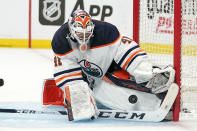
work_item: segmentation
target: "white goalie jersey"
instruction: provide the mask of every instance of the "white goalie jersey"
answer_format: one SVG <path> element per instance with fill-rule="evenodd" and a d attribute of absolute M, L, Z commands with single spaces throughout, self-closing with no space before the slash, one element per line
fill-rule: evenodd
<path fill-rule="evenodd" d="M 152 76 L 152 65 L 148 61 L 148 57 L 144 50 L 140 48 L 138 44 L 127 37 L 121 36 L 119 32 L 115 26 L 111 24 L 104 22 L 97 21 L 93 21 L 95 25 L 93 36 L 90 40 L 88 50 L 84 53 L 80 52 L 76 46 L 76 41 L 69 37 L 69 31 L 67 23 L 61 26 L 54 36 L 52 43 L 52 47 L 55 54 L 55 67 L 54 76 L 56 84 L 59 88 L 64 88 L 74 83 L 87 82 L 93 89 L 95 99 L 106 105 L 117 109 L 134 110 L 137 106 L 139 110 L 154 109 L 159 107 L 161 100 L 152 94 L 136 91 L 121 89 L 116 89 L 116 87 L 109 85 L 104 81 L 102 79 L 105 75 L 113 61 L 123 69 L 127 71 L 130 75 L 135 76 L 139 82 L 145 82 L 149 81 Z M 142 73 L 143 77 L 139 76 L 143 70 L 147 70 L 142 68 L 136 70 L 137 67 L 140 67 L 140 63 L 146 63 L 151 65 L 145 65 L 151 68 L 148 69 L 149 72 L 145 74 Z M 140 96 L 137 104 L 132 104 L 127 100 L 132 94 L 136 96 Z M 144 104 L 146 104 L 149 102 L 148 108 L 144 108 Z M 109 88 L 106 88 L 107 85 Z"/>
<path fill-rule="evenodd" d="M 144 50 L 140 49 L 139 45 L 127 37 L 122 37 L 116 27 L 111 24 L 104 22 L 97 21 L 93 21 L 95 25 L 95 28 L 93 34 L 94 37 L 91 38 L 89 44 L 89 48 L 86 53 L 82 53 L 76 49 L 73 43 L 77 41 L 75 41 L 69 37 L 67 23 L 62 26 L 56 33 L 53 39 L 52 43 L 52 47 L 55 54 L 56 55 L 55 60 L 55 71 L 54 75 L 56 82 L 57 86 L 61 88 L 74 81 L 82 80 L 87 79 L 89 83 L 95 84 L 99 82 L 106 73 L 113 60 L 123 69 L 127 71 L 131 74 L 133 74 L 136 67 L 141 62 L 147 60 L 147 56 Z"/>

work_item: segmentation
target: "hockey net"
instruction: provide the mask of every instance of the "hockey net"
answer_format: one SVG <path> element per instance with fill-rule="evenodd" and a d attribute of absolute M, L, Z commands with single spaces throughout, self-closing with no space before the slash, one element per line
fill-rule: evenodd
<path fill-rule="evenodd" d="M 197 118 L 197 55 L 197 0 L 134 0 L 134 17 L 133 25 L 134 25 L 133 39 L 138 42 L 143 49 L 148 53 L 154 64 L 162 66 L 168 65 L 170 64 L 174 66 L 176 71 L 176 82 L 180 87 L 180 93 L 174 105 L 174 115 L 173 117 L 174 121 L 177 121 L 183 117 Z"/>

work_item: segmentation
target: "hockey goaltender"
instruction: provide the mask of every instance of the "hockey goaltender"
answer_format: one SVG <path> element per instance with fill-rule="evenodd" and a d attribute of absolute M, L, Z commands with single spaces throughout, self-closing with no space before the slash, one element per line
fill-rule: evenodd
<path fill-rule="evenodd" d="M 45 83 L 43 93 L 43 105 L 57 105 L 64 106 L 68 113 L 68 119 L 71 121 L 75 121 L 87 119 L 107 118 L 112 119 L 123 119 L 139 121 L 162 121 L 168 113 L 178 93 L 178 86 L 174 82 L 175 71 L 171 66 L 167 65 L 163 68 L 153 65 L 147 54 L 136 42 L 120 33 L 116 26 L 109 23 L 92 19 L 90 15 L 85 10 L 76 10 L 71 15 L 67 22 L 58 29 L 55 34 L 52 41 L 52 48 L 55 56 L 54 59 L 55 64 L 54 69 L 54 78 L 46 81 L 51 84 L 50 86 Z"/>

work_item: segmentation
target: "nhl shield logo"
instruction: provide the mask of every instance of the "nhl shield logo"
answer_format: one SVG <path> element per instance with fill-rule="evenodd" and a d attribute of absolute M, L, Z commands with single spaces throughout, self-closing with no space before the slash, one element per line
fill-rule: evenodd
<path fill-rule="evenodd" d="M 39 20 L 41 24 L 46 25 L 60 25 L 64 23 L 64 19 L 65 15 L 64 17 L 65 11 L 64 13 L 65 7 L 65 0 L 40 0 L 39 13 Z"/>
<path fill-rule="evenodd" d="M 43 11 L 43 16 L 48 20 L 52 22 L 55 21 L 59 19 L 61 15 L 61 11 L 60 7 L 61 3 L 59 0 L 45 0 L 43 3 L 44 6 Z"/>

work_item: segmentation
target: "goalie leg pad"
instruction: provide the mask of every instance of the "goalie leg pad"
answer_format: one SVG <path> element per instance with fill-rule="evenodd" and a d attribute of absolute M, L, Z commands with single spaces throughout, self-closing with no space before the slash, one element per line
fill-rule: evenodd
<path fill-rule="evenodd" d="M 65 106 L 64 102 L 64 98 L 63 96 L 64 94 L 62 90 L 56 86 L 55 81 L 56 80 L 50 79 L 46 79 L 43 84 L 42 97 L 42 104 L 45 105 L 54 105 L 61 106 Z"/>
<path fill-rule="evenodd" d="M 72 120 L 76 121 L 80 120 L 89 119 L 93 117 L 96 118 L 97 114 L 97 110 L 95 102 L 93 97 L 92 92 L 87 83 L 85 82 L 79 82 L 65 87 L 64 90 L 65 94 L 65 98 L 67 105 L 68 115 L 69 121 L 73 121 Z"/>

